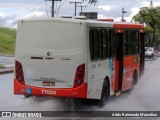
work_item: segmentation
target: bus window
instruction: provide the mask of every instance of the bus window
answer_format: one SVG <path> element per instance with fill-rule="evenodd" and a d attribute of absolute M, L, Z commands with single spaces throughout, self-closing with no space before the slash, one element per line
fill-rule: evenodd
<path fill-rule="evenodd" d="M 106 29 L 101 29 L 100 32 L 100 58 L 102 59 L 106 59 L 108 55 L 107 52 L 107 33 Z"/>
<path fill-rule="evenodd" d="M 133 54 L 138 54 L 139 52 L 139 41 L 138 37 L 139 39 L 139 35 L 138 31 L 133 31 L 133 37 L 132 35 L 133 39 L 132 41 L 133 43 Z"/>
<path fill-rule="evenodd" d="M 127 40 L 128 52 L 127 51 L 128 54 L 126 55 L 131 55 L 132 53 L 132 31 L 128 31 L 128 35 L 127 38 L 128 36 Z"/>
<path fill-rule="evenodd" d="M 136 35 L 135 37 L 136 33 L 135 31 L 131 31 L 131 36 L 132 34 L 131 38 L 132 36 L 131 40 L 132 39 L 131 43 L 132 42 L 131 46 L 132 48 L 132 54 L 135 54 L 136 48 L 136 43 L 135 45 L 136 41 L 135 42 L 136 38 Z"/>
<path fill-rule="evenodd" d="M 138 33 L 138 31 L 132 30 L 126 30 L 124 34 L 124 54 L 126 55 L 137 54 L 139 51 L 139 41 L 138 36 L 139 38 Z"/>
<path fill-rule="evenodd" d="M 114 57 L 115 53 L 115 47 L 114 34 L 114 30 L 109 30 L 108 33 L 108 39 L 109 37 L 108 44 L 108 57 Z"/>
<path fill-rule="evenodd" d="M 90 44 L 89 42 L 90 46 L 90 52 L 91 60 L 93 61 L 94 60 L 98 60 L 99 56 L 99 40 L 98 29 L 91 29 L 89 33 L 89 40 Z"/>
<path fill-rule="evenodd" d="M 124 46 L 125 50 L 124 54 L 127 55 L 131 55 L 132 53 L 132 31 L 128 30 L 127 31 L 126 30 L 124 34 L 125 38 L 124 36 L 125 41 L 125 45 Z"/>

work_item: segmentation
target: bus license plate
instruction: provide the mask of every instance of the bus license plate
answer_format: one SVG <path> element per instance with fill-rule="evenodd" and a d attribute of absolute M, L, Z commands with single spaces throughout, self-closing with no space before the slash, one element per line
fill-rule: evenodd
<path fill-rule="evenodd" d="M 55 82 L 45 81 L 43 82 L 43 86 L 55 86 Z"/>

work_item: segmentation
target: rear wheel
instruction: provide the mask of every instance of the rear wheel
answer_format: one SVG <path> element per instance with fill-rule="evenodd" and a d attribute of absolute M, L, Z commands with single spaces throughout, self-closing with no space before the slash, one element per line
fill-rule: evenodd
<path fill-rule="evenodd" d="M 109 95 L 109 86 L 106 80 L 105 80 L 103 84 L 102 92 L 101 95 L 101 99 L 99 101 L 99 106 L 102 107 L 105 105 L 108 99 Z"/>

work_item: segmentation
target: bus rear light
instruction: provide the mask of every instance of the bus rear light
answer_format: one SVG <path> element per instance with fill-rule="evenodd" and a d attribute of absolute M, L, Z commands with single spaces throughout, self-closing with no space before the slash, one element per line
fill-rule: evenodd
<path fill-rule="evenodd" d="M 24 85 L 24 77 L 22 64 L 20 62 L 16 61 L 15 68 L 16 78 L 18 81 L 20 83 Z"/>
<path fill-rule="evenodd" d="M 81 64 L 81 65 L 77 67 L 76 73 L 74 81 L 74 88 L 75 88 L 83 84 L 84 83 L 85 69 L 85 64 Z"/>

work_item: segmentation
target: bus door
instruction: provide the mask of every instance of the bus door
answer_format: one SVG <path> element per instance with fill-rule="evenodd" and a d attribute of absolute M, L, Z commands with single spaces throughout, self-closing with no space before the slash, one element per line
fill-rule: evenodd
<path fill-rule="evenodd" d="M 145 51 L 144 38 L 144 34 L 143 30 L 141 31 L 140 32 L 140 52 L 141 50 L 140 55 L 140 75 L 142 75 L 144 71 L 145 61 L 144 63 L 145 57 Z"/>
<path fill-rule="evenodd" d="M 116 86 L 115 91 L 116 92 L 120 92 L 122 90 L 122 86 L 123 74 L 123 33 L 118 33 L 114 34 L 116 35 L 115 39 L 116 37 L 116 76 L 115 80 L 116 78 L 115 83 L 115 88 Z"/>

